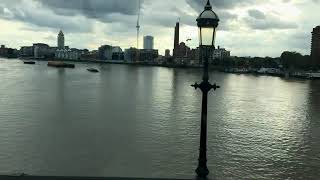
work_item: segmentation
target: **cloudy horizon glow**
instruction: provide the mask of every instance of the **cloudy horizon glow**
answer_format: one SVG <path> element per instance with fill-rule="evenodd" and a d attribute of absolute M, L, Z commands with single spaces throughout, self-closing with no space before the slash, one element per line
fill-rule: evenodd
<path fill-rule="evenodd" d="M 60 29 L 65 33 L 66 45 L 77 48 L 97 49 L 101 45 L 107 44 L 124 48 L 135 47 L 136 43 L 136 27 L 138 4 L 138 0 L 17 0 L 0 0 L 0 22 L 1 26 L 0 37 L 0 44 L 4 44 L 9 47 L 18 48 L 22 46 L 29 46 L 35 43 L 45 43 L 56 47 L 56 38 Z M 316 26 L 320 25 L 320 15 L 318 11 L 320 4 L 319 0 L 216 0 L 211 0 L 214 10 L 220 16 L 220 23 L 217 35 L 216 44 L 231 51 L 232 56 L 263 56 L 279 57 L 284 50 L 295 51 L 305 54 L 310 54 L 311 31 Z M 152 35 L 155 39 L 155 48 L 159 50 L 160 54 L 164 54 L 165 49 L 173 50 L 174 28 L 177 19 L 181 18 L 180 41 L 191 38 L 187 45 L 195 48 L 198 44 L 198 33 L 195 21 L 198 15 L 203 9 L 206 0 L 142 0 L 140 42 L 142 46 L 143 35 Z"/>

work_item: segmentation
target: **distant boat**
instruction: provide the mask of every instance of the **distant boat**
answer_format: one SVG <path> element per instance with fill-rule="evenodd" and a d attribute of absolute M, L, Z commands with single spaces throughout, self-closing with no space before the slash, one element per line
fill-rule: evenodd
<path fill-rule="evenodd" d="M 94 72 L 95 73 L 99 72 L 97 69 L 91 68 L 86 69 L 90 72 Z"/>
<path fill-rule="evenodd" d="M 35 64 L 35 61 L 23 61 L 25 65 L 26 64 Z"/>
<path fill-rule="evenodd" d="M 47 65 L 51 67 L 64 68 L 75 68 L 75 65 L 74 64 L 66 63 L 58 61 L 49 61 Z"/>

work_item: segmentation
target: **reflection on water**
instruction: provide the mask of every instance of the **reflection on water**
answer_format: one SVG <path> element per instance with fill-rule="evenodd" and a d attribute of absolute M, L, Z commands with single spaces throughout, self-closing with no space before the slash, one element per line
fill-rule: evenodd
<path fill-rule="evenodd" d="M 199 140 L 201 93 L 189 86 L 201 78 L 201 71 L 194 69 L 171 69 L 155 67 L 138 67 L 121 65 L 77 64 L 75 69 L 60 69 L 50 68 L 43 62 L 33 66 L 27 66 L 19 61 L 0 60 L 0 174 L 20 172 L 37 175 L 117 176 L 132 177 L 165 177 L 192 178 L 197 164 Z M 208 117 L 208 163 L 211 178 L 222 179 L 317 179 L 320 175 L 320 121 L 320 82 L 314 81 L 289 80 L 273 77 L 260 77 L 248 75 L 238 75 L 219 73 L 210 73 L 211 81 L 219 84 L 222 88 L 209 96 Z M 85 70 L 90 66 L 99 69 L 101 73 L 93 74 Z"/>

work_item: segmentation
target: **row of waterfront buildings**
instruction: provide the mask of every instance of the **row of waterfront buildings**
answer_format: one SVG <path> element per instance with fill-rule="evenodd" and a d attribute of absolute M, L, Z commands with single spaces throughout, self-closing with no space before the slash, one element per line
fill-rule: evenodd
<path fill-rule="evenodd" d="M 51 47 L 47 44 L 43 43 L 35 43 L 31 46 L 22 46 L 20 50 L 7 48 L 5 46 L 1 46 L 0 51 L 0 56 L 11 57 L 17 57 L 34 59 L 65 60 L 95 60 L 121 62 L 135 62 L 158 63 L 165 64 L 163 63 L 190 65 L 197 65 L 202 62 L 199 59 L 199 48 L 193 49 L 187 46 L 185 42 L 179 42 L 179 36 L 180 24 L 177 22 L 174 35 L 174 47 L 172 56 L 169 49 L 165 49 L 165 56 L 159 55 L 159 51 L 154 48 L 154 37 L 149 35 L 143 37 L 143 49 L 138 49 L 133 47 L 123 50 L 120 46 L 104 45 L 100 46 L 97 50 L 80 49 L 72 48 L 65 46 L 65 34 L 61 31 L 59 32 L 57 38 L 57 47 Z M 230 56 L 230 51 L 228 51 L 223 48 L 218 47 L 212 54 L 212 59 L 223 59 Z"/>
<path fill-rule="evenodd" d="M 4 45 L 1 45 L 0 50 L 0 56 L 5 57 L 13 58 L 17 57 L 37 59 L 78 60 L 97 60 L 108 61 L 131 62 L 161 63 L 166 63 L 186 65 L 198 65 L 202 63 L 200 56 L 200 52 L 199 48 L 193 49 L 187 46 L 185 42 L 180 42 L 179 34 L 180 28 L 179 22 L 177 22 L 175 27 L 174 36 L 174 47 L 172 56 L 169 49 L 165 50 L 165 56 L 159 55 L 158 49 L 154 49 L 154 37 L 150 36 L 145 36 L 144 39 L 143 49 L 138 49 L 133 47 L 123 50 L 120 46 L 102 45 L 96 50 L 89 51 L 88 49 L 82 49 L 70 48 L 69 46 L 65 46 L 65 38 L 64 34 L 61 30 L 57 37 L 57 47 L 51 47 L 47 44 L 41 43 L 35 43 L 31 46 L 23 46 L 19 50 L 5 47 Z M 320 26 L 318 26 L 313 29 L 312 36 L 311 53 L 312 65 L 316 67 L 320 67 Z M 215 60 L 223 60 L 231 57 L 231 53 L 227 49 L 218 47 L 211 52 L 209 59 L 211 62 Z"/>
<path fill-rule="evenodd" d="M 122 50 L 122 48 L 118 46 L 104 45 L 101 46 L 96 50 L 89 51 L 88 49 L 82 49 L 70 48 L 69 46 L 65 46 L 65 38 L 64 34 L 61 30 L 57 37 L 57 47 L 51 47 L 47 44 L 41 43 L 35 43 L 31 46 L 22 46 L 19 50 L 6 48 L 3 44 L 0 49 L 0 56 L 10 57 L 6 54 L 12 54 L 12 57 L 17 57 L 37 59 L 47 59 L 54 60 L 52 59 L 61 60 L 99 60 L 108 61 L 145 62 L 152 62 L 159 61 L 159 57 L 160 58 L 164 56 L 159 56 L 158 50 L 154 49 L 154 38 L 151 36 L 144 36 L 144 49 L 129 48 L 129 49 Z"/>
<path fill-rule="evenodd" d="M 69 46 L 65 46 L 65 40 L 64 35 L 62 31 L 60 31 L 57 38 L 57 47 L 51 47 L 47 44 L 41 43 L 35 43 L 31 46 L 24 46 L 20 48 L 20 51 L 19 56 L 23 58 L 44 59 L 51 59 L 51 60 L 55 59 L 76 60 L 80 60 L 82 55 L 89 53 L 89 50 L 85 49 L 83 49 L 69 48 Z"/>
<path fill-rule="evenodd" d="M 174 36 L 174 40 L 173 59 L 173 63 L 178 64 L 189 64 L 193 65 L 202 64 L 202 61 L 200 57 L 200 52 L 199 47 L 194 49 L 191 49 L 191 48 L 187 46 L 185 42 L 180 42 L 180 24 L 181 23 L 177 22 L 175 27 Z M 227 50 L 224 48 L 220 48 L 220 46 L 219 46 L 213 50 L 208 54 L 210 54 L 209 59 L 209 63 L 211 60 L 211 62 L 215 60 L 223 60 L 227 58 L 231 57 L 231 52 Z M 188 39 L 187 41 L 191 40 L 192 39 Z M 169 49 L 168 51 L 167 49 L 168 53 L 169 55 Z"/>

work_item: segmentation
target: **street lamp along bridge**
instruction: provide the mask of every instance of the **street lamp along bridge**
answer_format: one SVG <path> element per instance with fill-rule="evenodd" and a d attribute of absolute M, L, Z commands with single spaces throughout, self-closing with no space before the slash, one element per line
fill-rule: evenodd
<path fill-rule="evenodd" d="M 199 177 L 206 177 L 209 173 L 207 166 L 207 112 L 208 92 L 213 89 L 214 91 L 220 87 L 215 84 L 212 85 L 209 81 L 209 75 L 208 70 L 210 53 L 214 50 L 214 46 L 216 30 L 219 22 L 219 18 L 216 13 L 212 9 L 212 7 L 209 0 L 208 0 L 203 12 L 201 13 L 197 19 L 197 24 L 199 31 L 200 58 L 203 60 L 203 70 L 204 72 L 202 81 L 200 84 L 196 83 L 192 85 L 195 89 L 199 88 L 202 92 L 203 97 L 202 98 L 202 106 L 201 121 L 200 144 L 199 154 L 198 165 L 196 172 Z"/>

